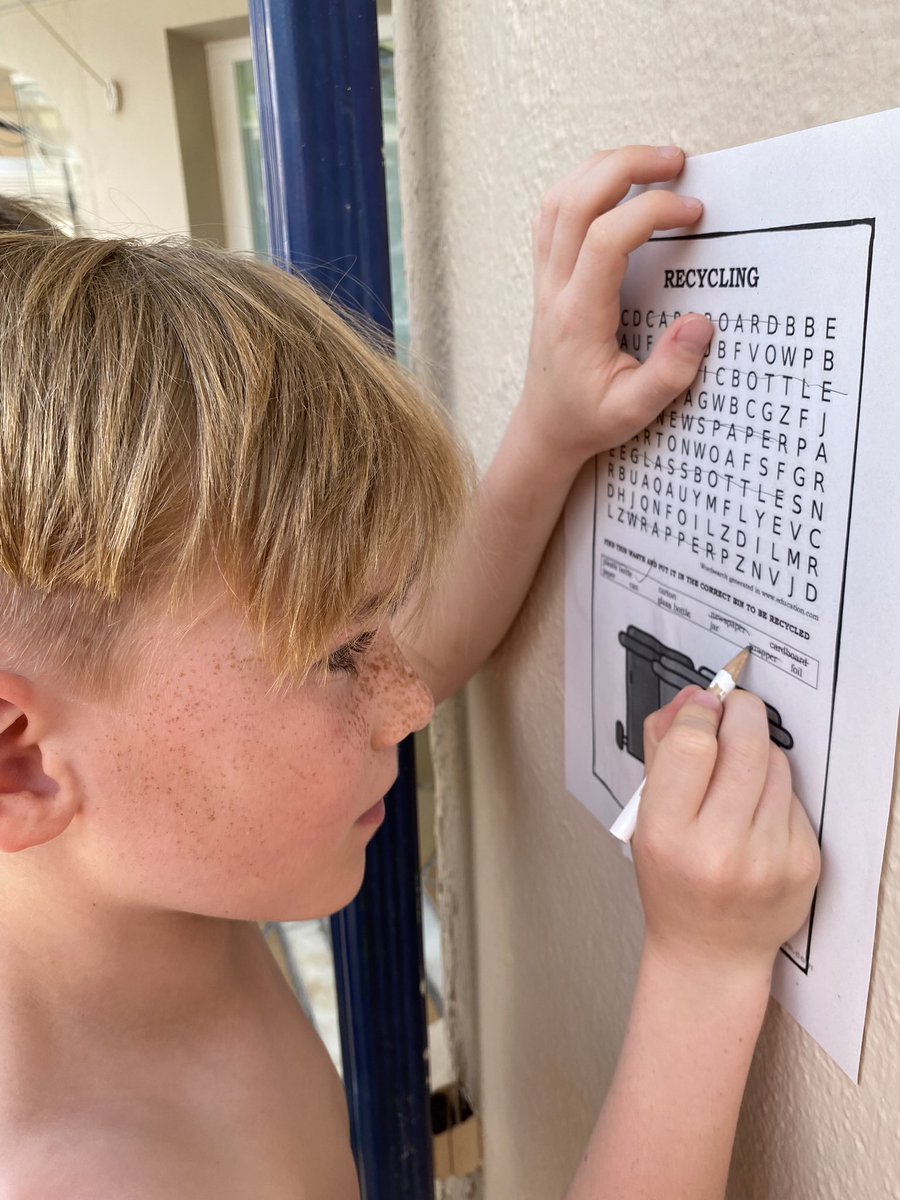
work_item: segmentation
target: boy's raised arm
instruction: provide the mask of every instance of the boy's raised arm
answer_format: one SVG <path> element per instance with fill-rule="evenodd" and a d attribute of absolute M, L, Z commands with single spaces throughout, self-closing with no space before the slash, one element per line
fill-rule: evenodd
<path fill-rule="evenodd" d="M 820 865 L 816 838 L 792 789 L 788 760 L 770 741 L 765 707 L 746 691 L 733 693 L 724 707 L 712 695 L 690 688 L 646 723 L 645 746 L 648 774 L 634 842 L 634 857 L 646 919 L 645 941 L 629 1023 L 614 1081 L 566 1200 L 722 1200 L 743 1088 L 768 999 L 772 969 L 779 946 L 803 925 Z M 550 192 L 534 225 L 535 313 L 525 386 L 496 457 L 481 484 L 470 518 L 442 580 L 417 623 L 397 630 L 401 647 L 440 700 L 464 683 L 501 640 L 519 609 L 578 470 L 595 453 L 628 440 L 691 383 L 712 334 L 708 319 L 688 314 L 664 332 L 643 366 L 618 348 L 619 293 L 629 254 L 656 231 L 694 224 L 701 206 L 664 190 L 651 190 L 621 204 L 632 185 L 672 180 L 684 164 L 680 150 L 632 147 L 595 156 Z"/>
<path fill-rule="evenodd" d="M 629 439 L 691 383 L 713 331 L 706 318 L 685 315 L 665 332 L 643 366 L 618 348 L 619 292 L 629 255 L 655 231 L 692 225 L 700 216 L 702 205 L 664 190 L 650 190 L 620 205 L 632 185 L 670 181 L 682 170 L 684 156 L 677 148 L 635 146 L 594 155 L 549 192 L 533 225 L 534 319 L 524 388 L 496 456 L 479 487 L 469 519 L 437 588 L 414 624 L 398 623 L 397 638 L 410 661 L 440 701 L 465 683 L 501 641 L 521 606 L 578 471 L 592 455 Z"/>

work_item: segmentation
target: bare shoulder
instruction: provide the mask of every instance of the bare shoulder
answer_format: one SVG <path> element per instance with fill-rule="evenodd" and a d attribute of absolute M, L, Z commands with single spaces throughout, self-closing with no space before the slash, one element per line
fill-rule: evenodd
<path fill-rule="evenodd" d="M 341 1083 L 320 1040 L 303 1017 L 279 1028 L 277 1037 L 248 1038 L 244 1044 L 211 1046 L 189 1064 L 145 1064 L 144 1070 L 80 1079 L 54 1113 L 32 1114 L 26 1124 L 0 1130 L 0 1196 L 5 1200 L 169 1200 L 174 1196 L 208 1200 L 358 1200 L 358 1185 L 350 1148 L 346 1107 Z"/>

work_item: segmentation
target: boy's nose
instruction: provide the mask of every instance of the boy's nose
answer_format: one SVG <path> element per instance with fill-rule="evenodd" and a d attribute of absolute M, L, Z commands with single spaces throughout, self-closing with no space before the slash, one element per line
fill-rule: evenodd
<path fill-rule="evenodd" d="M 434 709 L 434 702 L 430 690 L 405 659 L 391 636 L 387 635 L 377 664 L 381 677 L 377 682 L 373 699 L 377 709 L 372 724 L 372 746 L 377 749 L 386 748 L 397 744 L 410 733 L 423 728 L 430 722 Z"/>

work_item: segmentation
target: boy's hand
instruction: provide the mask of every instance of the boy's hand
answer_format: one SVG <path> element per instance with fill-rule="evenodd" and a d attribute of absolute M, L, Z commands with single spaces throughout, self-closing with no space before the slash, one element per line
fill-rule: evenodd
<path fill-rule="evenodd" d="M 723 1200 L 742 1092 L 768 1000 L 773 962 L 779 946 L 800 927 L 808 911 L 818 873 L 819 845 L 792 788 L 787 759 L 770 742 L 764 705 L 748 692 L 734 691 L 724 704 L 708 693 L 690 687 L 645 723 L 644 749 L 648 772 L 632 847 L 646 919 L 646 935 L 629 1022 L 617 1069 L 589 1148 L 566 1200 L 613 1200 L 689 1196 L 694 1200 Z"/>
<path fill-rule="evenodd" d="M 544 454 L 554 456 L 562 468 L 575 471 L 592 455 L 628 440 L 691 384 L 713 332 L 706 317 L 687 314 L 660 335 L 644 365 L 619 349 L 616 337 L 620 318 L 619 290 L 627 267 L 627 256 L 657 231 L 693 225 L 703 212 L 700 201 L 653 189 L 619 205 L 633 185 L 673 180 L 683 168 L 684 154 L 675 147 L 634 146 L 596 154 L 549 191 L 532 226 L 535 287 L 533 328 L 521 408 Z"/>
<path fill-rule="evenodd" d="M 745 966 L 754 971 L 770 972 L 777 949 L 800 928 L 808 913 L 819 872 L 819 845 L 804 810 L 792 791 L 789 761 L 770 741 L 766 711 L 761 701 L 746 691 L 735 691 L 724 705 L 710 694 L 691 687 L 645 723 L 644 744 L 648 772 L 634 842 L 634 857 L 646 920 L 646 948 L 675 966 L 694 971 Z"/>

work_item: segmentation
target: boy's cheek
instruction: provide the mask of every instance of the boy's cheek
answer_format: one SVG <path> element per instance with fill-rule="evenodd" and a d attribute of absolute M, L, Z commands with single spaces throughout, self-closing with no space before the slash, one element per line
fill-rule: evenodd
<path fill-rule="evenodd" d="M 252 708 L 239 723 L 218 711 L 187 704 L 155 722 L 151 711 L 123 714 L 118 729 L 81 730 L 79 785 L 84 796 L 84 848 L 95 872 L 111 893 L 140 904 L 236 919 L 286 919 L 334 912 L 352 899 L 362 882 L 368 833 L 354 826 L 359 814 L 377 802 L 379 788 L 392 782 L 392 765 L 371 753 L 360 714 L 327 707 L 301 713 L 294 711 L 254 724 Z"/>
<path fill-rule="evenodd" d="M 193 795 L 191 804 L 147 813 L 141 823 L 135 810 L 122 808 L 103 822 L 103 835 L 94 844 L 91 862 L 108 895 L 143 906 L 237 920 L 301 919 L 329 914 L 348 904 L 358 890 L 364 873 L 367 837 L 350 823 L 345 805 L 338 815 L 324 807 L 316 810 L 292 794 L 258 799 L 250 811 L 237 811 L 226 796 L 212 791 Z"/>

